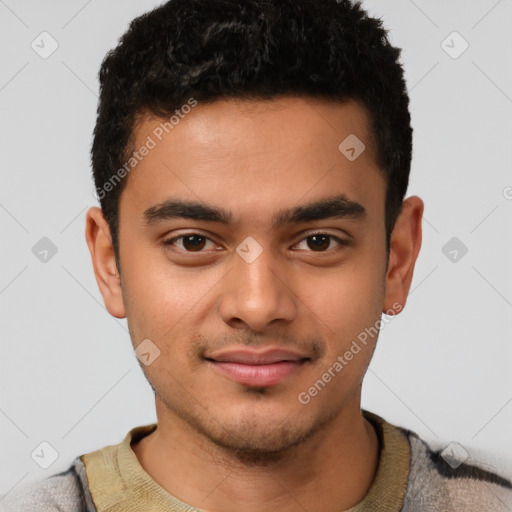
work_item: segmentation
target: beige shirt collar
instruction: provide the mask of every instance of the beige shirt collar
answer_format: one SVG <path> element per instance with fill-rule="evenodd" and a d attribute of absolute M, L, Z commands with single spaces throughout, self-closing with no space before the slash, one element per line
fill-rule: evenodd
<path fill-rule="evenodd" d="M 166 491 L 143 469 L 131 447 L 131 443 L 136 441 L 154 431 L 158 424 L 151 424 L 131 429 L 120 444 L 108 446 L 96 451 L 80 456 L 85 466 L 91 495 L 98 512 L 139 512 L 161 510 L 176 512 L 206 512 L 183 502 Z M 380 417 L 364 410 L 363 415 L 374 425 L 379 439 L 380 449 L 379 463 L 374 480 L 368 492 L 361 502 L 346 512 L 399 512 L 402 506 L 406 490 L 410 464 L 410 444 L 405 434 L 395 426 L 388 423 Z"/>

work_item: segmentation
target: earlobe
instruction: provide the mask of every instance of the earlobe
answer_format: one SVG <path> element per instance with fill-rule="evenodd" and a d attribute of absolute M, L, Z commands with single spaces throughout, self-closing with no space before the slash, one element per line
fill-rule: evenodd
<path fill-rule="evenodd" d="M 385 313 L 394 310 L 400 312 L 405 306 L 412 280 L 415 264 L 421 247 L 422 235 L 422 219 L 424 208 L 424 202 L 417 196 L 412 196 L 404 200 L 401 212 L 397 219 L 391 236 L 389 260 L 386 275 L 386 292 L 383 309 Z"/>
<path fill-rule="evenodd" d="M 117 318 L 122 318 L 126 317 L 125 309 L 122 294 L 120 277 L 118 271 L 115 259 L 115 255 L 109 227 L 101 209 L 97 207 L 92 207 L 87 211 L 85 232 L 86 240 L 91 256 L 95 277 L 106 307 L 110 314 Z"/>

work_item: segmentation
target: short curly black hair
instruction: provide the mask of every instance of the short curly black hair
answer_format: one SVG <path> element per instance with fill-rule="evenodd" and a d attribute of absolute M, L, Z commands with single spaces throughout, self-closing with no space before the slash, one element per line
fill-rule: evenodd
<path fill-rule="evenodd" d="M 282 95 L 316 97 L 342 102 L 352 99 L 363 105 L 369 114 L 371 134 L 376 146 L 377 164 L 384 174 L 387 182 L 385 218 L 387 252 L 390 247 L 390 236 L 401 208 L 408 185 L 412 153 L 412 129 L 410 125 L 409 99 L 399 58 L 401 50 L 391 45 L 381 20 L 369 16 L 359 2 L 352 3 L 348 0 L 172 0 L 134 19 L 116 48 L 107 53 L 100 70 L 100 95 L 91 151 L 93 175 L 101 208 L 110 228 L 117 265 L 120 271 L 118 234 L 119 222 L 119 199 L 126 182 L 125 172 L 119 172 L 133 153 L 133 133 L 138 117 L 146 112 L 167 119 L 191 98 L 204 103 L 226 98 L 272 99 Z"/>

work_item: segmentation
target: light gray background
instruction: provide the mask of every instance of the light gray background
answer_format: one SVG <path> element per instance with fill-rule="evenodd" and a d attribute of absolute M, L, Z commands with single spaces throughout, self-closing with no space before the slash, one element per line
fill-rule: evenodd
<path fill-rule="evenodd" d="M 84 236 L 84 210 L 96 203 L 90 173 L 89 152 L 95 118 L 100 63 L 134 17 L 157 5 L 156 1 L 40 1 L 0 0 L 0 123 L 2 261 L 0 270 L 1 346 L 0 450 L 0 493 L 64 469 L 75 456 L 120 441 L 131 427 L 155 421 L 153 397 L 133 354 L 125 321 L 117 321 L 106 312 L 95 281 Z M 441 445 L 457 440 L 474 458 L 479 451 L 504 458 L 512 455 L 512 270 L 512 122 L 511 1 L 371 0 L 363 4 L 390 29 L 392 43 L 401 47 L 410 94 L 414 133 L 414 155 L 409 195 L 418 194 L 425 202 L 424 237 L 406 310 L 384 328 L 365 382 L 363 406 Z M 30 456 L 43 440 L 51 444 L 60 455 L 48 469 L 41 469 Z M 30 47 L 43 30 L 49 32 L 60 47 L 45 60 Z M 455 30 L 470 44 L 459 58 L 451 58 L 441 44 Z M 44 264 L 30 250 L 44 236 L 57 245 L 58 253 Z M 453 263 L 441 250 L 454 235 L 468 247 L 468 253 Z M 460 52 L 463 42 L 452 35 L 445 44 L 452 54 Z"/>

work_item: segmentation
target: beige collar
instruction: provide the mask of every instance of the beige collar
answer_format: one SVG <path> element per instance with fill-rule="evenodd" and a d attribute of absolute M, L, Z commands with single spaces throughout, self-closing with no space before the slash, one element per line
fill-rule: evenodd
<path fill-rule="evenodd" d="M 207 512 L 186 504 L 170 494 L 154 481 L 149 474 L 144 471 L 130 445 L 154 431 L 158 425 L 151 424 L 131 429 L 120 444 L 108 446 L 96 451 L 80 456 L 85 466 L 91 495 L 98 512 L 140 512 L 158 510 L 177 512 Z M 402 506 L 407 484 L 410 462 L 410 445 L 404 433 L 375 414 L 363 410 L 363 414 L 376 428 L 381 449 L 379 463 L 374 481 L 367 494 L 361 502 L 346 512 L 399 512 Z"/>

